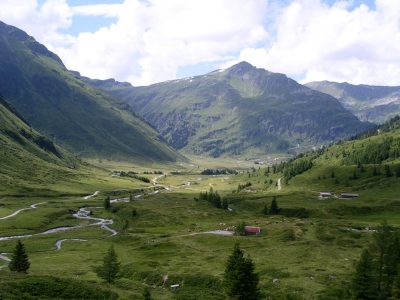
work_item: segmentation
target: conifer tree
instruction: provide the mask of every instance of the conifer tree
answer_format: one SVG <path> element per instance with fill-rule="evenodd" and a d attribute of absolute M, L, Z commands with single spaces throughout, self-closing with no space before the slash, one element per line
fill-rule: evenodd
<path fill-rule="evenodd" d="M 111 205 L 111 200 L 110 196 L 107 196 L 104 201 L 104 207 L 106 210 L 110 209 Z"/>
<path fill-rule="evenodd" d="M 355 276 L 353 280 L 352 292 L 354 299 L 366 300 L 370 300 L 377 299 L 377 293 L 376 274 L 374 274 L 374 268 L 373 263 L 372 256 L 366 248 L 362 253 L 361 258 L 356 267 L 356 272 Z"/>
<path fill-rule="evenodd" d="M 245 222 L 240 222 L 235 228 L 235 235 L 242 236 L 244 236 L 246 234 L 245 230 L 245 226 L 246 226 Z"/>
<path fill-rule="evenodd" d="M 103 265 L 98 268 L 97 271 L 98 276 L 103 279 L 107 282 L 109 283 L 113 283 L 118 276 L 119 275 L 120 267 L 120 263 L 118 260 L 118 258 L 113 246 L 111 246 L 107 252 L 103 260 Z"/>
<path fill-rule="evenodd" d="M 27 253 L 26 252 L 24 244 L 19 240 L 18 240 L 15 248 L 12 255 L 11 261 L 9 265 L 9 269 L 12 271 L 26 273 L 30 266 Z"/>
<path fill-rule="evenodd" d="M 224 276 L 224 286 L 228 299 L 243 300 L 255 300 L 260 299 L 260 296 L 258 286 L 259 279 L 257 274 L 254 271 L 254 264 L 250 258 L 245 258 L 242 250 L 240 249 L 239 244 L 236 243 L 234 247 L 233 251 L 227 262 L 225 271 Z"/>
<path fill-rule="evenodd" d="M 276 196 L 274 196 L 272 200 L 269 212 L 270 215 L 275 215 L 279 213 L 279 208 L 277 202 Z"/>

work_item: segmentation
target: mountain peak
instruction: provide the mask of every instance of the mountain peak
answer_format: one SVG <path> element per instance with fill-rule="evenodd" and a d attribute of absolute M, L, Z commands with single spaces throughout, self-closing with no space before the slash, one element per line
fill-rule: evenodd
<path fill-rule="evenodd" d="M 243 61 L 234 65 L 227 69 L 229 73 L 243 74 L 251 70 L 257 69 L 256 68 L 256 67 L 245 61 Z"/>
<path fill-rule="evenodd" d="M 27 33 L 20 29 L 14 26 L 5 23 L 0 20 L 0 37 L 6 37 L 6 39 L 13 39 L 23 43 L 27 47 L 31 50 L 33 54 L 38 55 L 46 56 L 56 61 L 60 64 L 65 68 L 65 67 L 61 59 L 57 55 L 50 51 L 43 45 L 37 42 L 33 37 L 28 35 Z M 1 47 L 9 45 L 3 44 L 0 40 Z"/>

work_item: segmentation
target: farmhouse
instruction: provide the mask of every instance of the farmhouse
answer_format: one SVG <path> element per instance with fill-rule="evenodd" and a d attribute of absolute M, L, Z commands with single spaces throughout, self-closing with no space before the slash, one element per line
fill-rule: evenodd
<path fill-rule="evenodd" d="M 353 193 L 341 193 L 339 198 L 342 199 L 349 199 L 358 198 L 359 196 L 359 194 Z"/>
<path fill-rule="evenodd" d="M 260 227 L 250 226 L 245 226 L 245 234 L 248 235 L 258 235 L 262 232 L 261 231 Z"/>
<path fill-rule="evenodd" d="M 323 199 L 327 198 L 331 198 L 333 196 L 331 192 L 320 192 L 319 197 L 319 198 Z"/>

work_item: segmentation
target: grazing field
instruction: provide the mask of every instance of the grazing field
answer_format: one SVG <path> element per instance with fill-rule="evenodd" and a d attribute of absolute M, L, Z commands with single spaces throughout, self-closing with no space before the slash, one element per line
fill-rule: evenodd
<path fill-rule="evenodd" d="M 395 196 L 399 185 L 396 177 L 385 183 L 391 187 L 389 192 L 376 192 L 372 189 L 359 191 L 361 198 L 352 200 L 330 199 L 322 200 L 318 199 L 319 188 L 309 183 L 316 170 L 307 172 L 278 189 L 277 183 L 281 174 L 266 174 L 266 167 L 243 169 L 237 174 L 213 176 L 201 175 L 202 168 L 194 169 L 189 166 L 180 166 L 180 173 L 175 173 L 178 167 L 158 166 L 154 169 L 109 162 L 104 169 L 91 179 L 87 175 L 73 190 L 71 195 L 63 194 L 44 197 L 4 197 L 0 199 L 0 237 L 42 233 L 47 230 L 62 227 L 80 227 L 52 233 L 21 238 L 26 246 L 31 263 L 28 277 L 42 280 L 48 275 L 67 279 L 72 279 L 91 285 L 88 289 L 98 286 L 111 290 L 119 295 L 120 299 L 140 299 L 144 287 L 149 287 L 154 299 L 225 299 L 220 286 L 227 258 L 235 242 L 239 242 L 242 248 L 253 260 L 260 277 L 260 288 L 264 295 L 272 299 L 323 299 L 327 292 L 349 282 L 361 252 L 371 239 L 372 232 L 363 229 L 376 227 L 384 220 L 399 227 L 400 200 Z M 112 285 L 103 284 L 95 272 L 110 244 L 114 246 L 122 265 L 121 277 Z M 231 230 L 241 222 L 261 227 L 261 236 L 230 236 L 207 233 L 219 230 Z M 216 208 L 206 201 L 195 200 L 198 194 L 212 188 L 228 201 L 230 210 Z M 114 220 L 109 227 L 117 231 L 115 236 L 89 219 L 79 219 L 73 216 L 81 207 L 92 207 L 90 217 Z M 150 183 L 126 177 L 110 177 L 115 170 L 136 172 L 151 179 Z M 0 275 L 3 281 L 12 280 L 26 280 L 26 276 L 14 275 L 7 270 L 5 260 L 1 260 L 2 268 Z M 265 205 L 269 206 L 274 195 L 281 210 L 281 215 L 264 215 L 262 211 Z M 7 258 L 14 247 L 16 240 L 0 240 L 0 250 Z M 111 209 L 105 211 L 103 204 L 105 198 L 129 200 L 131 194 L 132 202 L 112 201 Z M 24 210 L 11 217 L 6 217 L 35 203 L 42 203 L 34 208 Z M 180 288 L 173 292 L 169 286 L 180 283 Z M 238 191 L 238 184 L 252 183 Z M 97 195 L 84 199 L 84 195 L 90 195 L 99 190 Z M 163 284 L 163 275 L 168 275 L 168 280 Z M 61 241 L 61 248 L 57 249 L 57 241 Z"/>

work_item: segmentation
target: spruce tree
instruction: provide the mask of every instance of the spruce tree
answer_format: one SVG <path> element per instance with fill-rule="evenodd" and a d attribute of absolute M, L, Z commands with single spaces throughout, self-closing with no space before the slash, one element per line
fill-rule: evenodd
<path fill-rule="evenodd" d="M 242 250 L 240 249 L 239 244 L 235 243 L 233 251 L 227 262 L 225 271 L 224 276 L 224 285 L 225 291 L 229 299 L 242 300 L 255 300 L 260 299 L 260 296 L 258 286 L 259 279 L 257 274 L 254 271 L 254 264 L 250 258 L 245 258 Z"/>
<path fill-rule="evenodd" d="M 374 268 L 372 255 L 370 253 L 366 248 L 362 253 L 361 258 L 357 265 L 356 269 L 356 273 L 354 279 L 353 278 L 352 292 L 354 299 L 366 300 L 370 300 L 377 299 L 377 291 L 376 276 Z"/>
<path fill-rule="evenodd" d="M 104 207 L 106 210 L 110 209 L 111 205 L 111 200 L 110 196 L 107 196 L 104 201 Z"/>
<path fill-rule="evenodd" d="M 277 203 L 277 199 L 275 195 L 272 200 L 269 212 L 270 215 L 275 215 L 279 213 L 279 208 Z"/>
<path fill-rule="evenodd" d="M 9 269 L 12 271 L 26 273 L 30 266 L 27 253 L 26 252 L 24 244 L 19 240 L 18 240 L 15 248 L 12 255 L 11 261 L 9 265 Z"/>
<path fill-rule="evenodd" d="M 113 246 L 111 246 L 107 252 L 103 260 L 103 265 L 98 268 L 97 271 L 97 275 L 104 280 L 109 283 L 113 283 L 118 276 L 119 274 L 120 267 L 120 263 L 118 260 L 118 258 Z"/>

